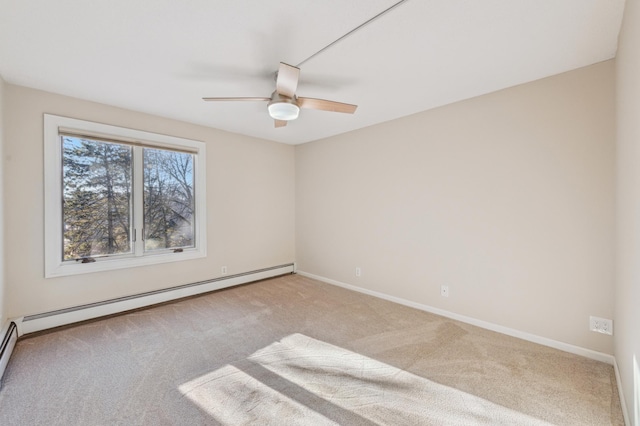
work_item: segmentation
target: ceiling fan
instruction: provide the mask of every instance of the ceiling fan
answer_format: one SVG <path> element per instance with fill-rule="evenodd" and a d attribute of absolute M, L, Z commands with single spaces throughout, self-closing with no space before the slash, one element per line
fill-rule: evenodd
<path fill-rule="evenodd" d="M 300 68 L 281 62 L 278 70 L 276 74 L 276 90 L 272 93 L 271 97 L 206 97 L 202 100 L 209 101 L 268 101 L 268 111 L 270 115 L 275 121 L 275 127 L 277 128 L 286 126 L 288 121 L 297 119 L 301 108 L 312 109 L 353 114 L 358 106 L 356 105 L 320 99 L 304 97 L 298 97 L 295 93 L 298 85 Z"/>

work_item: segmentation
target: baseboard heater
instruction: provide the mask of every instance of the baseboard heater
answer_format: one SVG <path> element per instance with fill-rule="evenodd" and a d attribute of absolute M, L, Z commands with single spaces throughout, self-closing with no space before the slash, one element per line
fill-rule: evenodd
<path fill-rule="evenodd" d="M 152 305 L 238 285 L 295 272 L 295 265 L 291 263 L 208 280 L 191 283 L 169 288 L 73 307 L 27 316 L 14 320 L 18 328 L 18 336 L 65 325 L 145 307 Z"/>
<path fill-rule="evenodd" d="M 10 356 L 16 343 L 18 336 L 18 330 L 15 322 L 11 321 L 2 330 L 2 340 L 0 344 L 0 386 L 3 375 L 9 361 Z"/>

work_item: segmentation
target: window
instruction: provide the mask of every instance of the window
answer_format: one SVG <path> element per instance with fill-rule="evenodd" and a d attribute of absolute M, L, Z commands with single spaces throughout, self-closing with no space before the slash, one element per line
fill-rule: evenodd
<path fill-rule="evenodd" d="M 206 257 L 205 143 L 195 141 L 50 115 L 45 115 L 45 277 L 77 274 Z"/>

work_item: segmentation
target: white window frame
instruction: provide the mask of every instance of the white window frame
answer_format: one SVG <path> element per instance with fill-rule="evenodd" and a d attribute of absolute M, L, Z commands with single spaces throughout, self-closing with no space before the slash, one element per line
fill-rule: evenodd
<path fill-rule="evenodd" d="M 44 114 L 44 172 L 45 278 L 49 278 L 89 273 L 202 258 L 207 256 L 206 205 L 206 144 L 203 142 L 82 120 L 48 114 Z M 60 129 L 71 129 L 79 134 L 107 138 L 116 142 L 121 141 L 126 144 L 140 144 L 145 146 L 194 152 L 195 219 L 195 247 L 184 248 L 182 252 L 175 252 L 168 250 L 157 253 L 137 249 L 133 254 L 99 258 L 94 262 L 87 263 L 63 261 L 62 204 L 63 197 L 62 188 L 62 167 L 63 153 L 60 134 Z M 142 245 L 141 230 L 133 230 L 138 233 L 135 239 L 138 246 Z M 134 208 L 134 215 L 142 215 L 141 206 Z M 134 180 L 142 174 L 134 170 Z"/>

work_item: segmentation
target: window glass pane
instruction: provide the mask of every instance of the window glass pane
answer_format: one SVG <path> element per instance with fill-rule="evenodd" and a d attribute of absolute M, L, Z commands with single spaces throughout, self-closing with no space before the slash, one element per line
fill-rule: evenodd
<path fill-rule="evenodd" d="M 66 136 L 62 136 L 63 150 L 63 239 L 64 249 L 63 260 L 70 260 L 79 258 L 131 253 L 132 247 L 130 236 L 132 175 L 132 148 L 126 145 L 96 141 Z"/>
<path fill-rule="evenodd" d="M 193 170 L 194 158 L 193 154 L 150 148 L 144 148 L 143 178 L 144 182 L 144 218 L 145 250 L 154 250 L 172 248 L 186 248 L 195 246 L 194 232 L 194 177 Z"/>

